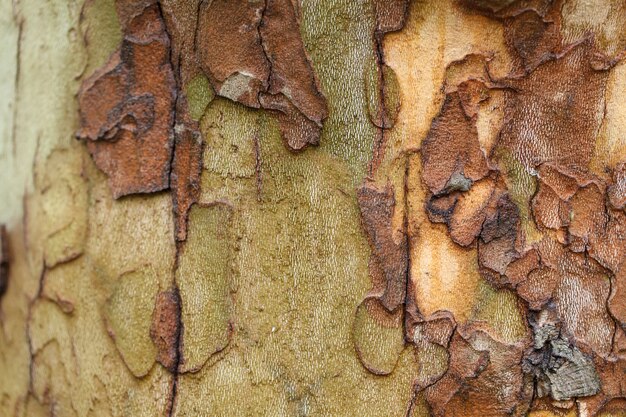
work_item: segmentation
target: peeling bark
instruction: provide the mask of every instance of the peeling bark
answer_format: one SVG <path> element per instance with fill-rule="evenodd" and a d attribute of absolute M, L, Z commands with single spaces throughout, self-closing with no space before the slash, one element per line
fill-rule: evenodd
<path fill-rule="evenodd" d="M 290 0 L 272 0 L 233 4 L 227 1 L 201 2 L 198 31 L 196 35 L 196 48 L 201 66 L 208 76 L 217 94 L 250 107 L 276 111 L 284 141 L 291 150 L 298 151 L 309 145 L 318 145 L 323 121 L 327 116 L 327 107 L 300 37 L 296 12 Z"/>
<path fill-rule="evenodd" d="M 445 84 L 445 99 L 420 147 L 422 180 L 428 191 L 425 208 L 429 221 L 446 224 L 449 236 L 458 245 L 477 251 L 478 268 L 484 278 L 496 287 L 512 289 L 526 306 L 526 315 L 548 314 L 553 322 L 538 324 L 532 321 L 526 324 L 528 333 L 533 334 L 534 342 L 526 338 L 516 346 L 494 340 L 490 332 L 459 325 L 450 337 L 450 330 L 454 317 L 443 312 L 446 322 L 423 318 L 418 304 L 409 301 L 410 320 L 406 332 L 420 350 L 432 342 L 449 350 L 447 370 L 435 378 L 416 383 L 416 391 L 422 391 L 433 415 L 473 415 L 466 404 L 480 405 L 479 415 L 525 415 L 537 398 L 548 396 L 558 401 L 603 397 L 602 386 L 613 384 L 610 376 L 597 371 L 598 364 L 621 360 L 613 355 L 617 322 L 608 300 L 614 293 L 615 275 L 626 253 L 620 225 L 607 219 L 621 216 L 622 203 L 615 196 L 621 183 L 621 165 L 608 180 L 590 172 L 592 151 L 600 128 L 608 71 L 619 61 L 602 55 L 590 34 L 571 44 L 561 39 L 560 3 L 538 2 L 524 9 L 518 2 L 467 2 L 463 5 L 504 23 L 504 40 L 514 63 L 508 76 L 497 79 L 491 75 L 487 55 L 478 66 L 469 63 L 482 58 L 471 54 L 447 67 L 451 82 Z M 485 150 L 479 139 L 478 114 L 496 91 L 504 92 L 504 116 L 494 148 Z M 537 192 L 524 202 L 510 185 L 513 166 L 535 180 Z M 498 392 L 500 385 L 492 383 L 508 374 L 512 378 L 505 383 L 511 397 Z M 381 243 L 371 245 L 379 264 L 393 257 L 381 257 Z M 600 241 L 612 241 L 611 256 Z M 481 339 L 479 351 L 468 347 Z M 365 221 L 365 229 L 371 237 L 373 228 Z M 385 287 L 377 279 L 373 279 L 374 287 Z M 539 229 L 530 235 L 531 226 Z"/>
<path fill-rule="evenodd" d="M 115 198 L 130 194 L 155 192 L 169 187 L 170 166 L 173 149 L 174 121 L 174 108 L 176 97 L 176 86 L 170 61 L 169 40 L 157 1 L 149 1 L 137 3 L 118 1 L 117 5 L 125 37 L 119 50 L 112 55 L 108 63 L 85 81 L 79 94 L 81 113 L 81 128 L 77 134 L 78 138 L 86 141 L 96 165 L 108 175 L 112 192 Z"/>
<path fill-rule="evenodd" d="M 382 416 L 607 416 L 626 411 L 626 146 L 626 114 L 620 105 L 625 84 L 626 7 L 621 0 L 382 0 L 305 2 L 297 0 L 83 0 L 75 2 L 0 1 L 0 34 L 7 35 L 0 62 L 0 124 L 7 122 L 9 137 L 0 136 L 0 238 L 0 375 L 0 415 L 14 416 L 353 415 Z"/>

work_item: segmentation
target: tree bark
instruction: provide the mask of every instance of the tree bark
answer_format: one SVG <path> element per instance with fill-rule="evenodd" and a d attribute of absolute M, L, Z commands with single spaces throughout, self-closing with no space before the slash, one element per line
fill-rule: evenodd
<path fill-rule="evenodd" d="M 622 104 L 626 87 L 626 4 L 620 0 L 48 0 L 0 0 L 0 257 L 0 416 L 9 416 L 535 416 L 626 416 L 626 109 Z"/>

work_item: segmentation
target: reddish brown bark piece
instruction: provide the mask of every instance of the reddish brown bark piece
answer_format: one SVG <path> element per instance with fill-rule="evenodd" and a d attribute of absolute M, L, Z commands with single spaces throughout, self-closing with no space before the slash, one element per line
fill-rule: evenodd
<path fill-rule="evenodd" d="M 4 295 L 6 291 L 8 286 L 9 274 L 9 253 L 8 234 L 5 225 L 0 225 L 0 298 Z"/>
<path fill-rule="evenodd" d="M 571 220 L 568 230 L 570 235 L 581 240 L 584 245 L 583 250 L 588 250 L 590 245 L 603 233 L 608 222 L 608 218 L 605 206 L 605 195 L 595 184 L 580 189 L 571 199 L 571 209 L 570 214 Z"/>
<path fill-rule="evenodd" d="M 448 416 L 523 416 L 527 412 L 532 396 L 532 390 L 528 385 L 521 367 L 523 352 L 523 345 L 508 345 L 495 340 L 482 330 L 470 327 L 458 329 L 452 337 L 449 347 L 449 363 L 447 371 L 433 384 L 424 388 L 425 397 L 433 416 L 439 417 Z"/>
<path fill-rule="evenodd" d="M 218 0 L 209 2 L 201 2 L 196 39 L 196 48 L 201 66 L 219 95 L 226 97 L 250 107 L 260 108 L 258 97 L 261 92 L 268 90 L 271 67 L 264 50 L 259 29 L 265 8 L 265 1 L 239 1 Z"/>
<path fill-rule="evenodd" d="M 445 311 L 438 311 L 425 318 L 420 313 L 412 312 L 405 317 L 406 338 L 418 347 L 423 347 L 430 343 L 434 343 L 443 347 L 448 348 L 451 339 L 457 325 L 452 314 Z M 412 309 L 406 308 L 410 311 Z"/>
<path fill-rule="evenodd" d="M 404 25 L 408 9 L 408 0 L 375 0 L 373 1 L 375 13 L 376 27 L 377 31 L 384 33 L 400 30 Z"/>
<path fill-rule="evenodd" d="M 176 289 L 158 293 L 153 316 L 153 320 L 150 332 L 151 337 L 157 349 L 157 360 L 167 369 L 173 373 L 177 370 L 179 354 L 178 349 L 179 339 L 181 327 L 180 318 L 180 300 Z"/>
<path fill-rule="evenodd" d="M 96 72 L 84 82 L 79 92 L 80 118 L 81 127 L 77 136 L 85 141 L 96 164 L 109 178 L 109 185 L 115 198 L 134 193 L 147 193 L 166 189 L 169 185 L 170 164 L 173 146 L 174 106 L 176 95 L 176 86 L 169 58 L 169 41 L 158 6 L 155 1 L 126 2 L 121 0 L 116 3 L 124 34 L 120 49 L 112 55 L 107 64 Z"/>
<path fill-rule="evenodd" d="M 545 62 L 527 76 L 512 81 L 515 90 L 507 93 L 505 113 L 505 122 L 500 136 L 499 147 L 512 151 L 517 159 L 530 171 L 545 163 L 551 163 L 555 168 L 583 172 L 587 171 L 595 144 L 595 136 L 600 126 L 602 109 L 604 104 L 604 93 L 608 72 L 594 70 L 589 63 L 594 54 L 592 40 L 586 40 L 572 47 L 561 57 Z"/>
<path fill-rule="evenodd" d="M 478 248 L 478 258 L 480 269 L 484 276 L 497 286 L 503 285 L 512 280 L 503 277 L 506 273 L 508 266 L 521 256 L 518 243 L 520 236 L 520 221 L 518 209 L 506 193 L 501 193 L 495 209 L 487 215 L 482 227 Z"/>
<path fill-rule="evenodd" d="M 557 194 L 548 186 L 544 183 L 540 181 L 539 189 L 532 202 L 532 207 L 535 219 L 540 226 L 551 229 L 559 229 L 567 226 L 570 221 L 570 206 L 565 201 L 561 200 Z"/>
<path fill-rule="evenodd" d="M 505 284 L 509 285 L 514 288 L 528 277 L 530 273 L 536 270 L 540 265 L 540 258 L 537 250 L 531 249 L 518 259 L 508 264 L 504 275 L 508 281 Z"/>
<path fill-rule="evenodd" d="M 473 182 L 483 178 L 488 174 L 489 170 L 486 158 L 479 145 L 478 134 L 475 124 L 475 119 L 467 117 L 460 97 L 457 92 L 447 95 L 440 113 L 435 119 L 427 136 L 423 141 L 421 151 L 423 168 L 422 176 L 431 193 L 435 195 L 458 191 L 468 191 Z"/>
<path fill-rule="evenodd" d="M 197 14 L 199 6 L 204 0 L 187 0 L 183 1 L 173 0 L 161 0 L 159 3 L 162 11 L 168 34 L 170 38 L 171 46 L 170 59 L 176 74 L 179 87 L 185 86 L 196 76 L 201 73 L 195 48 L 195 36 L 197 29 L 198 19 Z"/>
<path fill-rule="evenodd" d="M 518 71 L 523 74 L 532 71 L 544 62 L 554 58 L 557 52 L 561 47 L 561 43 L 559 29 L 558 25 L 551 21 L 547 21 L 535 11 L 529 10 L 506 20 L 505 38 L 510 48 L 514 53 L 514 60 Z"/>
<path fill-rule="evenodd" d="M 284 141 L 291 150 L 299 150 L 310 144 L 318 144 L 323 121 L 327 116 L 327 106 L 308 58 L 301 38 L 295 8 L 290 0 L 275 0 L 244 2 L 233 2 L 225 0 L 217 0 L 212 2 L 203 2 L 201 6 L 196 44 L 201 67 L 207 74 L 218 95 L 229 98 L 250 107 L 277 111 Z"/>
<path fill-rule="evenodd" d="M 451 339 L 448 347 L 449 357 L 448 366 L 446 372 L 430 386 L 423 387 L 426 399 L 434 416 L 438 417 L 442 416 L 453 415 L 447 408 L 449 403 L 459 392 L 466 381 L 471 378 L 475 378 L 487 366 L 489 358 L 487 352 L 480 352 L 473 348 L 458 332 L 454 332 Z"/>
<path fill-rule="evenodd" d="M 391 312 L 404 305 L 406 292 L 406 285 L 408 262 L 408 246 L 405 233 L 395 241 L 392 220 L 395 208 L 395 200 L 392 187 L 387 185 L 382 191 L 369 184 L 365 184 L 357 190 L 357 198 L 361 214 L 362 223 L 367 235 L 372 251 L 372 255 L 370 259 L 370 273 L 374 287 L 370 294 L 378 297 L 385 308 Z"/>
<path fill-rule="evenodd" d="M 594 397 L 582 399 L 581 404 L 588 410 L 590 415 L 599 415 L 603 412 L 610 416 L 612 411 L 616 416 L 626 410 L 626 334 L 622 328 L 616 329 L 613 355 L 606 360 L 597 360 L 597 369 L 603 383 L 601 392 Z"/>

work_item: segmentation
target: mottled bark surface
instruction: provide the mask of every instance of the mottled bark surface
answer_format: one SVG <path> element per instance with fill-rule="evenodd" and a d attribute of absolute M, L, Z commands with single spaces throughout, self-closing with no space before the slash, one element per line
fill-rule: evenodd
<path fill-rule="evenodd" d="M 536 416 L 626 416 L 626 66 L 626 5 L 620 0 L 327 0 L 187 0 L 0 0 L 0 92 L 0 416 Z"/>

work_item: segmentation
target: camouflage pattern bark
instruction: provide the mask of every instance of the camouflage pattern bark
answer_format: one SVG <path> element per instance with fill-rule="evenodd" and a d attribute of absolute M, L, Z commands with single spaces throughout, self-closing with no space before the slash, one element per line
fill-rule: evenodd
<path fill-rule="evenodd" d="M 334 0 L 315 2 L 292 0 L 88 0 L 68 1 L 0 0 L 0 30 L 6 45 L 0 53 L 0 195 L 0 375 L 0 415 L 12 416 L 474 416 L 626 416 L 626 110 L 622 104 L 626 83 L 626 5 L 620 0 Z"/>

